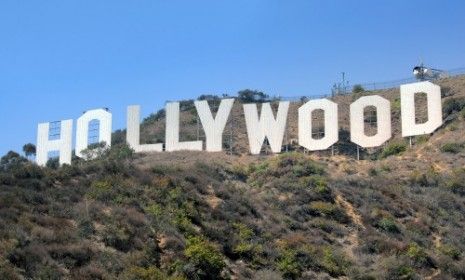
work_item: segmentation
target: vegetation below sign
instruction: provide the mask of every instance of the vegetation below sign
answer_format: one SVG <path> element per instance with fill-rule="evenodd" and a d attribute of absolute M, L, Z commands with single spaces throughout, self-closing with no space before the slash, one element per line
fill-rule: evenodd
<path fill-rule="evenodd" d="M 240 144 L 248 142 L 242 137 L 233 138 L 233 154 L 184 151 L 168 153 L 136 153 L 125 144 L 124 130 L 113 133 L 111 149 L 92 148 L 87 152 L 99 155 L 89 160 L 74 158 L 71 165 L 58 166 L 56 161 L 49 161 L 46 167 L 41 167 L 13 151 L 2 157 L 0 163 L 0 274 L 3 279 L 307 279 L 349 278 L 354 279 L 460 279 L 465 278 L 465 263 L 463 235 L 465 206 L 465 113 L 465 78 L 459 77 L 442 81 L 444 125 L 432 134 L 412 138 L 412 146 L 399 135 L 381 147 L 361 150 L 361 161 L 354 158 L 354 148 L 346 137 L 334 152 L 305 153 L 289 144 L 289 151 L 275 156 L 264 155 L 250 156 L 240 152 Z M 148 119 L 141 125 L 141 141 L 155 137 L 163 130 L 163 112 Z M 377 93 L 391 100 L 393 108 L 393 132 L 399 131 L 398 90 Z M 358 96 L 340 96 L 341 117 L 347 121 L 347 106 Z M 192 121 L 185 128 L 185 141 L 196 140 L 196 124 Z M 187 125 L 196 111 L 181 106 L 181 119 Z M 297 117 L 289 117 L 289 127 L 295 128 Z M 30 157 L 34 149 L 28 144 L 24 150 Z M 244 129 L 243 123 L 238 121 L 234 129 Z"/>

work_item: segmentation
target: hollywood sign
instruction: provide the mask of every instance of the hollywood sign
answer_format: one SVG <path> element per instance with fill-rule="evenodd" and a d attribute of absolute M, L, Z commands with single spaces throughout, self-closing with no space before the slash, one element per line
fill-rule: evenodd
<path fill-rule="evenodd" d="M 439 86 L 429 82 L 419 82 L 400 86 L 402 136 L 405 137 L 432 133 L 442 125 L 441 90 Z M 381 96 L 373 95 L 361 97 L 350 105 L 350 125 L 351 141 L 362 147 L 378 147 L 391 138 L 391 115 L 390 102 Z M 311 151 L 327 149 L 338 141 L 338 105 L 329 99 L 315 99 L 307 102 L 298 109 L 298 144 Z M 273 153 L 280 153 L 286 126 L 289 106 L 289 102 L 281 101 L 275 116 L 269 103 L 263 103 L 259 114 L 256 104 L 244 104 L 243 108 L 251 154 L 259 154 L 266 138 Z M 140 144 L 140 106 L 129 106 L 127 112 L 127 144 L 137 152 L 169 152 L 183 150 L 202 151 L 203 147 L 203 141 L 193 141 L 181 142 L 179 137 L 180 123 L 180 110 L 178 102 L 166 103 L 166 126 L 165 143 L 149 144 Z M 223 99 L 214 118 L 207 101 L 195 101 L 195 106 L 206 136 L 206 143 L 205 148 L 207 152 L 222 152 L 222 142 L 223 133 L 235 100 L 231 99 Z M 49 140 L 49 133 L 50 123 L 42 123 L 38 124 L 37 153 L 36 160 L 39 165 L 45 165 L 48 160 L 48 152 L 58 151 L 60 164 L 70 164 L 72 156 L 72 146 L 73 120 L 62 120 L 60 130 L 60 139 Z M 79 157 L 84 157 L 83 151 L 89 146 L 88 139 L 89 125 L 92 120 L 99 120 L 99 142 L 104 142 L 110 147 L 112 132 L 112 114 L 103 108 L 85 112 L 77 121 L 75 154 Z M 428 121 L 418 124 L 415 120 L 415 93 L 426 93 L 427 101 Z M 375 107 L 377 120 L 377 133 L 370 136 L 366 135 L 364 129 L 364 109 L 369 106 Z M 316 110 L 322 110 L 324 114 L 324 137 L 319 139 L 312 138 L 312 113 Z"/>

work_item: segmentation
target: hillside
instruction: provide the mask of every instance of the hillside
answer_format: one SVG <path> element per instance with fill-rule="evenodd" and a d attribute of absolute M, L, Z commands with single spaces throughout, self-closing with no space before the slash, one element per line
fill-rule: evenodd
<path fill-rule="evenodd" d="M 231 121 L 225 132 L 225 153 L 182 152 L 145 154 L 135 154 L 123 144 L 124 131 L 115 132 L 113 148 L 99 158 L 91 161 L 74 160 L 71 166 L 40 168 L 13 151 L 1 158 L 0 166 L 0 274 L 3 279 L 376 279 L 465 279 L 465 239 L 463 233 L 465 219 L 465 76 L 460 76 L 436 81 L 442 87 L 445 124 L 432 135 L 414 138 L 412 148 L 400 135 L 399 89 L 395 89 L 338 96 L 341 141 L 336 146 L 333 156 L 330 151 L 305 153 L 291 143 L 296 137 L 298 101 L 291 105 L 285 154 L 271 155 L 251 156 L 247 152 L 247 141 L 240 102 L 233 109 Z M 356 146 L 348 142 L 348 106 L 359 95 L 378 94 L 391 100 L 394 138 L 382 148 L 362 150 L 362 160 L 355 160 Z M 161 111 L 144 120 L 141 134 L 144 142 L 163 141 L 164 115 Z M 182 123 L 184 140 L 197 139 L 197 123 L 194 107 L 188 102 L 183 102 Z M 228 147 L 229 141 L 228 128 L 233 128 L 232 149 Z M 425 112 L 421 110 L 424 100 L 419 102 L 419 117 Z"/>

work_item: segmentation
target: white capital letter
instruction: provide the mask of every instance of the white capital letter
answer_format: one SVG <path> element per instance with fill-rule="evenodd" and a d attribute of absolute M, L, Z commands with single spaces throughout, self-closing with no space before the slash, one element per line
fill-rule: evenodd
<path fill-rule="evenodd" d="M 316 100 L 311 100 L 299 108 L 298 114 L 299 122 L 299 144 L 307 149 L 311 151 L 328 149 L 332 145 L 338 141 L 338 109 L 337 104 L 327 99 L 320 99 Z M 324 111 L 324 137 L 320 139 L 314 139 L 312 136 L 312 111 L 320 109 Z"/>
<path fill-rule="evenodd" d="M 105 142 L 108 148 L 111 146 L 112 120 L 112 114 L 106 110 L 102 109 L 96 109 L 85 112 L 77 121 L 76 144 L 76 155 L 79 157 L 84 157 L 83 152 L 88 146 L 88 133 L 89 123 L 93 120 L 99 120 L 99 142 Z"/>
<path fill-rule="evenodd" d="M 350 118 L 351 140 L 354 143 L 362 147 L 375 147 L 380 145 L 387 141 L 391 136 L 391 121 L 390 102 L 387 100 L 379 96 L 366 96 L 360 98 L 350 105 Z M 376 108 L 377 122 L 377 131 L 376 135 L 368 136 L 365 134 L 364 115 L 364 109 L 368 106 L 373 106 Z"/>
<path fill-rule="evenodd" d="M 140 145 L 140 106 L 136 105 L 132 106 L 128 106 L 127 111 L 127 137 L 126 137 L 128 145 L 136 152 L 159 152 L 163 151 L 163 144 L 160 143 L 156 144 L 148 144 Z"/>
<path fill-rule="evenodd" d="M 38 165 L 45 166 L 48 160 L 48 152 L 53 151 L 59 151 L 59 164 L 71 164 L 72 154 L 72 140 L 73 120 L 61 120 L 60 139 L 54 140 L 49 140 L 49 135 L 50 123 L 40 123 L 38 126 L 37 149 L 37 154 L 36 161 Z"/>
<path fill-rule="evenodd" d="M 206 135 L 206 150 L 210 152 L 217 152 L 222 151 L 222 137 L 224 129 L 234 102 L 234 99 L 222 99 L 215 118 L 213 118 L 212 114 L 207 101 L 196 101 L 195 105 L 204 130 Z"/>
<path fill-rule="evenodd" d="M 166 140 L 166 151 L 190 150 L 201 151 L 202 149 L 202 141 L 179 142 L 179 131 L 180 113 L 179 102 L 166 103 L 166 132 L 165 136 Z"/>
<path fill-rule="evenodd" d="M 442 125 L 442 116 L 441 93 L 440 87 L 428 81 L 423 82 L 413 83 L 405 85 L 401 85 L 400 89 L 401 101 L 402 136 L 404 137 L 417 135 L 428 134 L 433 132 Z M 416 124 L 415 117 L 415 93 L 426 93 L 427 97 L 427 101 L 428 121 L 421 124 Z"/>
<path fill-rule="evenodd" d="M 281 152 L 283 139 L 286 126 L 289 104 L 289 102 L 279 102 L 279 105 L 276 119 L 274 117 L 270 103 L 263 103 L 262 105 L 260 118 L 259 120 L 257 106 L 256 104 L 243 104 L 249 141 L 251 154 L 259 154 L 266 136 L 268 140 L 273 153 L 277 153 Z"/>

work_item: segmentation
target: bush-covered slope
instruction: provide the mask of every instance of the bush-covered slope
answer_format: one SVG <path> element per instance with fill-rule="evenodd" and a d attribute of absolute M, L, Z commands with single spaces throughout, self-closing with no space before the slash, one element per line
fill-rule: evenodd
<path fill-rule="evenodd" d="M 173 153 L 176 164 L 156 155 L 135 157 L 123 146 L 114 146 L 110 153 L 97 160 L 75 164 L 57 169 L 41 168 L 12 153 L 2 158 L 0 201 L 0 273 L 4 279 L 18 279 L 22 277 L 40 279 L 302 279 L 349 277 L 353 279 L 413 279 L 439 275 L 444 279 L 465 277 L 463 253 L 465 246 L 463 234 L 464 220 L 465 170 L 461 169 L 449 174 L 441 174 L 432 169 L 422 171 L 412 170 L 404 179 L 387 166 L 373 167 L 366 173 L 335 167 L 335 161 L 316 161 L 314 157 L 297 153 L 289 153 L 267 158 L 233 158 L 231 164 L 223 160 L 223 155 L 210 155 L 207 161 L 201 153 Z"/>
<path fill-rule="evenodd" d="M 100 157 L 90 161 L 74 160 L 71 166 L 41 168 L 12 151 L 0 159 L 0 279 L 333 279 L 465 279 L 465 158 L 465 78 L 459 77 L 440 81 L 443 88 L 444 125 L 435 134 L 415 138 L 411 147 L 396 134 L 395 138 L 381 148 L 363 152 L 365 160 L 355 161 L 352 144 L 342 141 L 335 154 L 291 152 L 273 156 L 247 156 L 245 139 L 234 138 L 235 154 L 188 152 L 135 154 L 121 142 L 122 131 L 115 134 L 115 145 Z M 163 111 L 143 122 L 143 136 L 147 140 L 158 134 L 163 124 Z M 184 105 L 183 118 L 192 122 L 185 126 L 187 136 L 195 139 L 196 129 L 191 105 Z M 356 96 L 339 96 L 343 138 L 348 105 Z M 380 92 L 393 101 L 393 125 L 398 127 L 397 90 Z M 245 135 L 245 126 L 236 124 L 237 135 Z M 291 134 L 296 120 L 291 116 L 289 122 Z M 240 113 L 240 107 L 236 106 L 233 117 Z"/>

